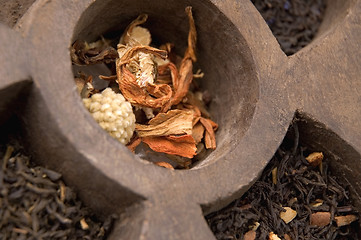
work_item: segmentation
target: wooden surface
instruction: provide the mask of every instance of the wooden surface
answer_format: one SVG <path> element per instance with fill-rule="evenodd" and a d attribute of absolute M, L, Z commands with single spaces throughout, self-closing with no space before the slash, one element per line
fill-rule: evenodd
<path fill-rule="evenodd" d="M 248 0 L 177 1 L 173 0 L 164 1 L 66 0 L 53 1 L 37 0 L 17 25 L 16 32 L 5 27 L 0 28 L 1 46 L 1 67 L 0 92 L 16 96 L 16 92 L 7 86 L 32 78 L 32 85 L 26 89 L 27 100 L 22 113 L 24 136 L 34 157 L 46 166 L 61 171 L 67 184 L 76 188 L 82 200 L 100 214 L 106 215 L 115 212 L 122 215 L 109 239 L 215 239 L 202 216 L 221 208 L 244 193 L 257 178 L 280 144 L 295 113 L 299 111 L 305 122 L 303 134 L 304 141 L 319 147 L 325 141 L 324 149 L 335 157 L 343 155 L 343 163 L 335 161 L 352 183 L 356 193 L 361 191 L 361 181 L 358 177 L 361 172 L 360 156 L 361 148 L 361 93 L 360 68 L 361 50 L 359 45 L 361 14 L 361 1 L 347 1 L 347 7 L 333 19 L 329 14 L 336 15 L 338 0 L 330 0 L 326 19 L 317 38 L 309 45 L 289 58 L 284 54 L 261 16 Z M 69 47 L 74 40 L 80 38 L 91 40 L 111 29 L 123 29 L 137 14 L 145 12 L 149 14 L 149 29 L 162 41 L 173 41 L 183 52 L 186 39 L 187 27 L 184 11 L 185 5 L 192 5 L 199 36 L 198 49 L 199 65 L 207 76 L 202 83 L 203 88 L 209 90 L 214 97 L 210 112 L 221 127 L 217 134 L 218 148 L 193 169 L 185 171 L 171 171 L 156 166 L 136 157 L 99 127 L 83 106 L 74 84 L 69 53 Z M 7 98 L 1 93 L 0 100 Z"/>

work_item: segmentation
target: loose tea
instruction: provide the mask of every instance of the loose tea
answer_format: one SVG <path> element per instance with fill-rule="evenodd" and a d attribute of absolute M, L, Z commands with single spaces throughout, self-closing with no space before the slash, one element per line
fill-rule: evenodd
<path fill-rule="evenodd" d="M 316 34 L 320 25 L 321 24 L 326 7 L 325 0 L 252 0 L 255 6 L 261 14 L 277 39 L 282 49 L 287 55 L 291 55 L 298 51 L 310 43 Z"/>
<path fill-rule="evenodd" d="M 114 216 L 110 217 L 103 223 L 98 220 L 76 197 L 75 193 L 71 189 L 65 185 L 61 179 L 62 175 L 55 171 L 38 166 L 31 167 L 30 159 L 19 153 L 13 154 L 14 150 L 10 145 L 4 154 L 0 154 L 0 194 L 0 239 L 77 239 L 105 239 L 111 228 Z"/>
<path fill-rule="evenodd" d="M 107 82 L 107 87 L 97 89 L 94 85 L 94 76 L 81 74 L 75 78 L 79 93 L 86 107 L 103 129 L 134 152 L 139 145 L 149 148 L 145 152 L 153 151 L 166 155 L 168 162 L 160 161 L 156 165 L 169 168 L 189 168 L 192 163 L 208 149 L 216 149 L 215 132 L 219 125 L 211 120 L 206 107 L 210 100 L 209 94 L 203 94 L 192 79 L 196 77 L 200 78 L 205 75 L 201 72 L 193 73 L 193 63 L 197 61 L 196 52 L 197 33 L 191 7 L 187 7 L 185 10 L 189 25 L 188 44 L 182 59 L 174 53 L 174 44 L 166 43 L 158 48 L 151 46 L 151 34 L 149 30 L 140 26 L 147 21 L 148 15 L 142 14 L 128 25 L 115 48 L 111 46 L 111 41 L 104 38 L 90 44 L 84 41 L 78 40 L 71 46 L 71 56 L 73 64 L 80 65 L 107 64 L 115 75 L 108 76 L 100 75 L 98 80 Z"/>
<path fill-rule="evenodd" d="M 331 174 L 329 167 L 329 159 L 320 152 L 311 152 L 305 147 L 299 145 L 297 121 L 292 126 L 295 136 L 293 142 L 285 140 L 262 174 L 261 178 L 246 192 L 242 198 L 238 199 L 225 208 L 206 217 L 210 227 L 217 239 L 243 239 L 247 240 L 258 239 L 334 239 L 360 239 L 358 235 L 359 223 L 359 215 L 352 205 L 348 188 L 341 180 Z"/>

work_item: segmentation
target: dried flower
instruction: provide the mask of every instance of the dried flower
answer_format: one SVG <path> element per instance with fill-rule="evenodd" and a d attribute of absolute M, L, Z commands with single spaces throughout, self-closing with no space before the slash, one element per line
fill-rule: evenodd
<path fill-rule="evenodd" d="M 142 138 L 142 141 L 148 145 L 151 149 L 157 152 L 161 152 L 173 155 L 176 155 L 188 158 L 193 158 L 196 153 L 197 148 L 196 147 L 195 142 L 192 136 L 190 135 L 184 135 L 180 136 L 176 136 L 154 137 L 148 137 Z"/>
<path fill-rule="evenodd" d="M 147 46 L 137 46 L 131 48 L 125 52 L 123 56 L 116 61 L 117 79 L 118 84 L 121 91 L 124 97 L 131 103 L 137 106 L 155 108 L 162 108 L 170 99 L 172 95 L 172 90 L 170 86 L 166 84 L 153 84 L 148 82 L 145 88 L 141 87 L 138 83 L 136 78 L 134 74 L 127 69 L 126 64 L 132 61 L 132 57 L 137 53 L 141 51 L 146 53 L 150 53 L 161 57 L 166 59 L 166 52 L 158 49 Z"/>
<path fill-rule="evenodd" d="M 201 123 L 197 123 L 196 126 L 195 124 L 192 130 L 192 135 L 194 139 L 197 144 L 201 142 L 203 138 L 205 129 L 204 127 Z"/>
<path fill-rule="evenodd" d="M 192 163 L 192 159 L 197 153 L 199 157 L 204 155 L 206 149 L 216 149 L 215 132 L 219 126 L 212 121 L 204 103 L 202 92 L 193 93 L 189 90 L 193 79 L 193 63 L 197 60 L 195 52 L 196 48 L 197 34 L 191 6 L 185 9 L 189 22 L 188 45 L 183 58 L 175 55 L 172 43 L 161 45 L 159 49 L 150 46 L 152 39 L 149 30 L 140 26 L 147 21 L 148 16 L 144 13 L 130 23 L 121 37 L 114 55 L 114 49 L 109 46 L 107 41 L 103 39 L 94 43 L 89 44 L 83 41 L 76 41 L 71 48 L 71 55 L 74 64 L 91 64 L 103 62 L 115 61 L 116 76 L 99 76 L 102 80 L 110 81 L 109 85 L 115 92 L 119 91 L 113 87 L 118 84 L 122 100 L 115 103 L 106 102 L 118 95 L 111 90 L 106 89 L 100 94 L 94 94 L 98 89 L 89 92 L 85 82 L 78 80 L 77 84 L 80 94 L 85 98 L 93 94 L 90 98 L 83 101 L 98 123 L 114 137 L 126 144 L 129 149 L 134 152 L 136 147 L 142 142 L 146 144 L 154 151 L 169 154 L 169 158 L 176 162 L 180 166 L 187 168 Z M 116 120 L 117 105 L 122 109 L 124 104 L 128 104 L 125 111 L 128 115 Z M 135 117 L 132 111 L 133 106 L 137 117 L 137 124 L 135 124 Z M 200 70 L 197 73 L 197 77 L 204 77 Z M 134 124 L 136 131 L 133 137 Z"/>
<path fill-rule="evenodd" d="M 89 111 L 102 128 L 107 131 L 110 135 L 119 140 L 121 143 L 126 144 L 129 142 L 133 134 L 135 127 L 135 116 L 132 110 L 131 104 L 125 100 L 121 94 L 117 94 L 108 88 L 101 93 L 94 94 L 91 98 L 83 99 L 84 104 Z"/>
<path fill-rule="evenodd" d="M 78 40 L 74 43 L 70 49 L 70 53 L 71 57 L 73 63 L 77 65 L 87 65 L 100 63 L 104 62 L 107 63 L 114 62 L 117 57 L 118 59 L 118 54 L 116 50 L 108 45 L 109 43 L 104 39 L 90 44 L 86 43 L 88 42 Z"/>
<path fill-rule="evenodd" d="M 171 110 L 166 113 L 160 113 L 155 117 L 149 121 L 149 125 L 136 124 L 136 130 L 139 137 L 160 136 L 177 135 L 188 134 L 192 134 L 192 126 L 193 112 L 189 111 L 176 109 L 177 110 Z"/>
<path fill-rule="evenodd" d="M 205 145 L 207 149 L 215 149 L 216 147 L 215 131 L 217 130 L 218 126 L 219 125 L 209 119 L 204 118 L 200 118 L 200 122 L 202 123 L 206 130 L 205 133 Z"/>

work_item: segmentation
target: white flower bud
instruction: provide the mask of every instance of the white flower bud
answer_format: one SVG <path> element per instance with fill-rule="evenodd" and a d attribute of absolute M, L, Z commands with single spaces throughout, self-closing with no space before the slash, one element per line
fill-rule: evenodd
<path fill-rule="evenodd" d="M 130 103 L 126 101 L 122 94 L 118 94 L 114 92 L 111 88 L 107 88 L 101 93 L 94 94 L 91 98 L 83 99 L 83 102 L 86 108 L 91 112 L 93 117 L 99 124 L 102 128 L 108 132 L 111 136 L 115 138 L 123 144 L 127 144 L 130 140 L 134 132 L 135 128 L 135 116 L 132 110 L 132 107 Z"/>

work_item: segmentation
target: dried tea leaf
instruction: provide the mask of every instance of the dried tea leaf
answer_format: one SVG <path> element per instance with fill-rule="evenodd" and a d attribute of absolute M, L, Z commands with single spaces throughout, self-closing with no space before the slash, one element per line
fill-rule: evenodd
<path fill-rule="evenodd" d="M 298 201 L 297 197 L 293 197 L 295 198 L 291 198 L 288 202 L 288 206 L 292 206 L 294 204 L 298 202 Z"/>
<path fill-rule="evenodd" d="M 358 220 L 358 216 L 354 215 L 347 215 L 343 216 L 336 216 L 335 219 L 337 226 L 339 227 L 348 225 L 357 220 Z"/>
<path fill-rule="evenodd" d="M 175 109 L 177 110 L 171 110 L 166 113 L 160 113 L 152 119 L 150 120 L 148 125 L 136 124 L 136 130 L 139 137 L 162 136 L 175 135 L 179 135 L 183 134 L 192 135 L 192 128 L 193 112 L 191 111 L 181 110 Z"/>
<path fill-rule="evenodd" d="M 203 125 L 200 123 L 198 123 L 193 127 L 192 132 L 192 136 L 194 139 L 196 143 L 197 144 L 201 142 L 203 138 L 205 129 Z"/>
<path fill-rule="evenodd" d="M 287 224 L 293 220 L 297 215 L 297 212 L 291 208 L 289 207 L 284 207 L 282 208 L 286 210 L 285 212 L 280 212 L 280 218 Z"/>
<path fill-rule="evenodd" d="M 205 128 L 206 132 L 205 133 L 205 145 L 207 149 L 215 149 L 216 147 L 215 130 L 217 130 L 218 126 L 216 123 L 209 119 L 207 119 L 202 117 L 201 116 L 200 121 Z"/>
<path fill-rule="evenodd" d="M 331 213 L 329 212 L 318 212 L 311 214 L 310 219 L 310 223 L 312 226 L 323 227 L 329 225 L 331 221 Z"/>
<path fill-rule="evenodd" d="M 142 138 L 142 141 L 148 145 L 151 149 L 157 152 L 161 152 L 173 155 L 176 155 L 189 158 L 193 158 L 196 152 L 196 147 L 195 142 L 192 136 L 190 135 L 184 135 L 182 136 L 176 136 L 154 137 L 146 137 Z"/>

